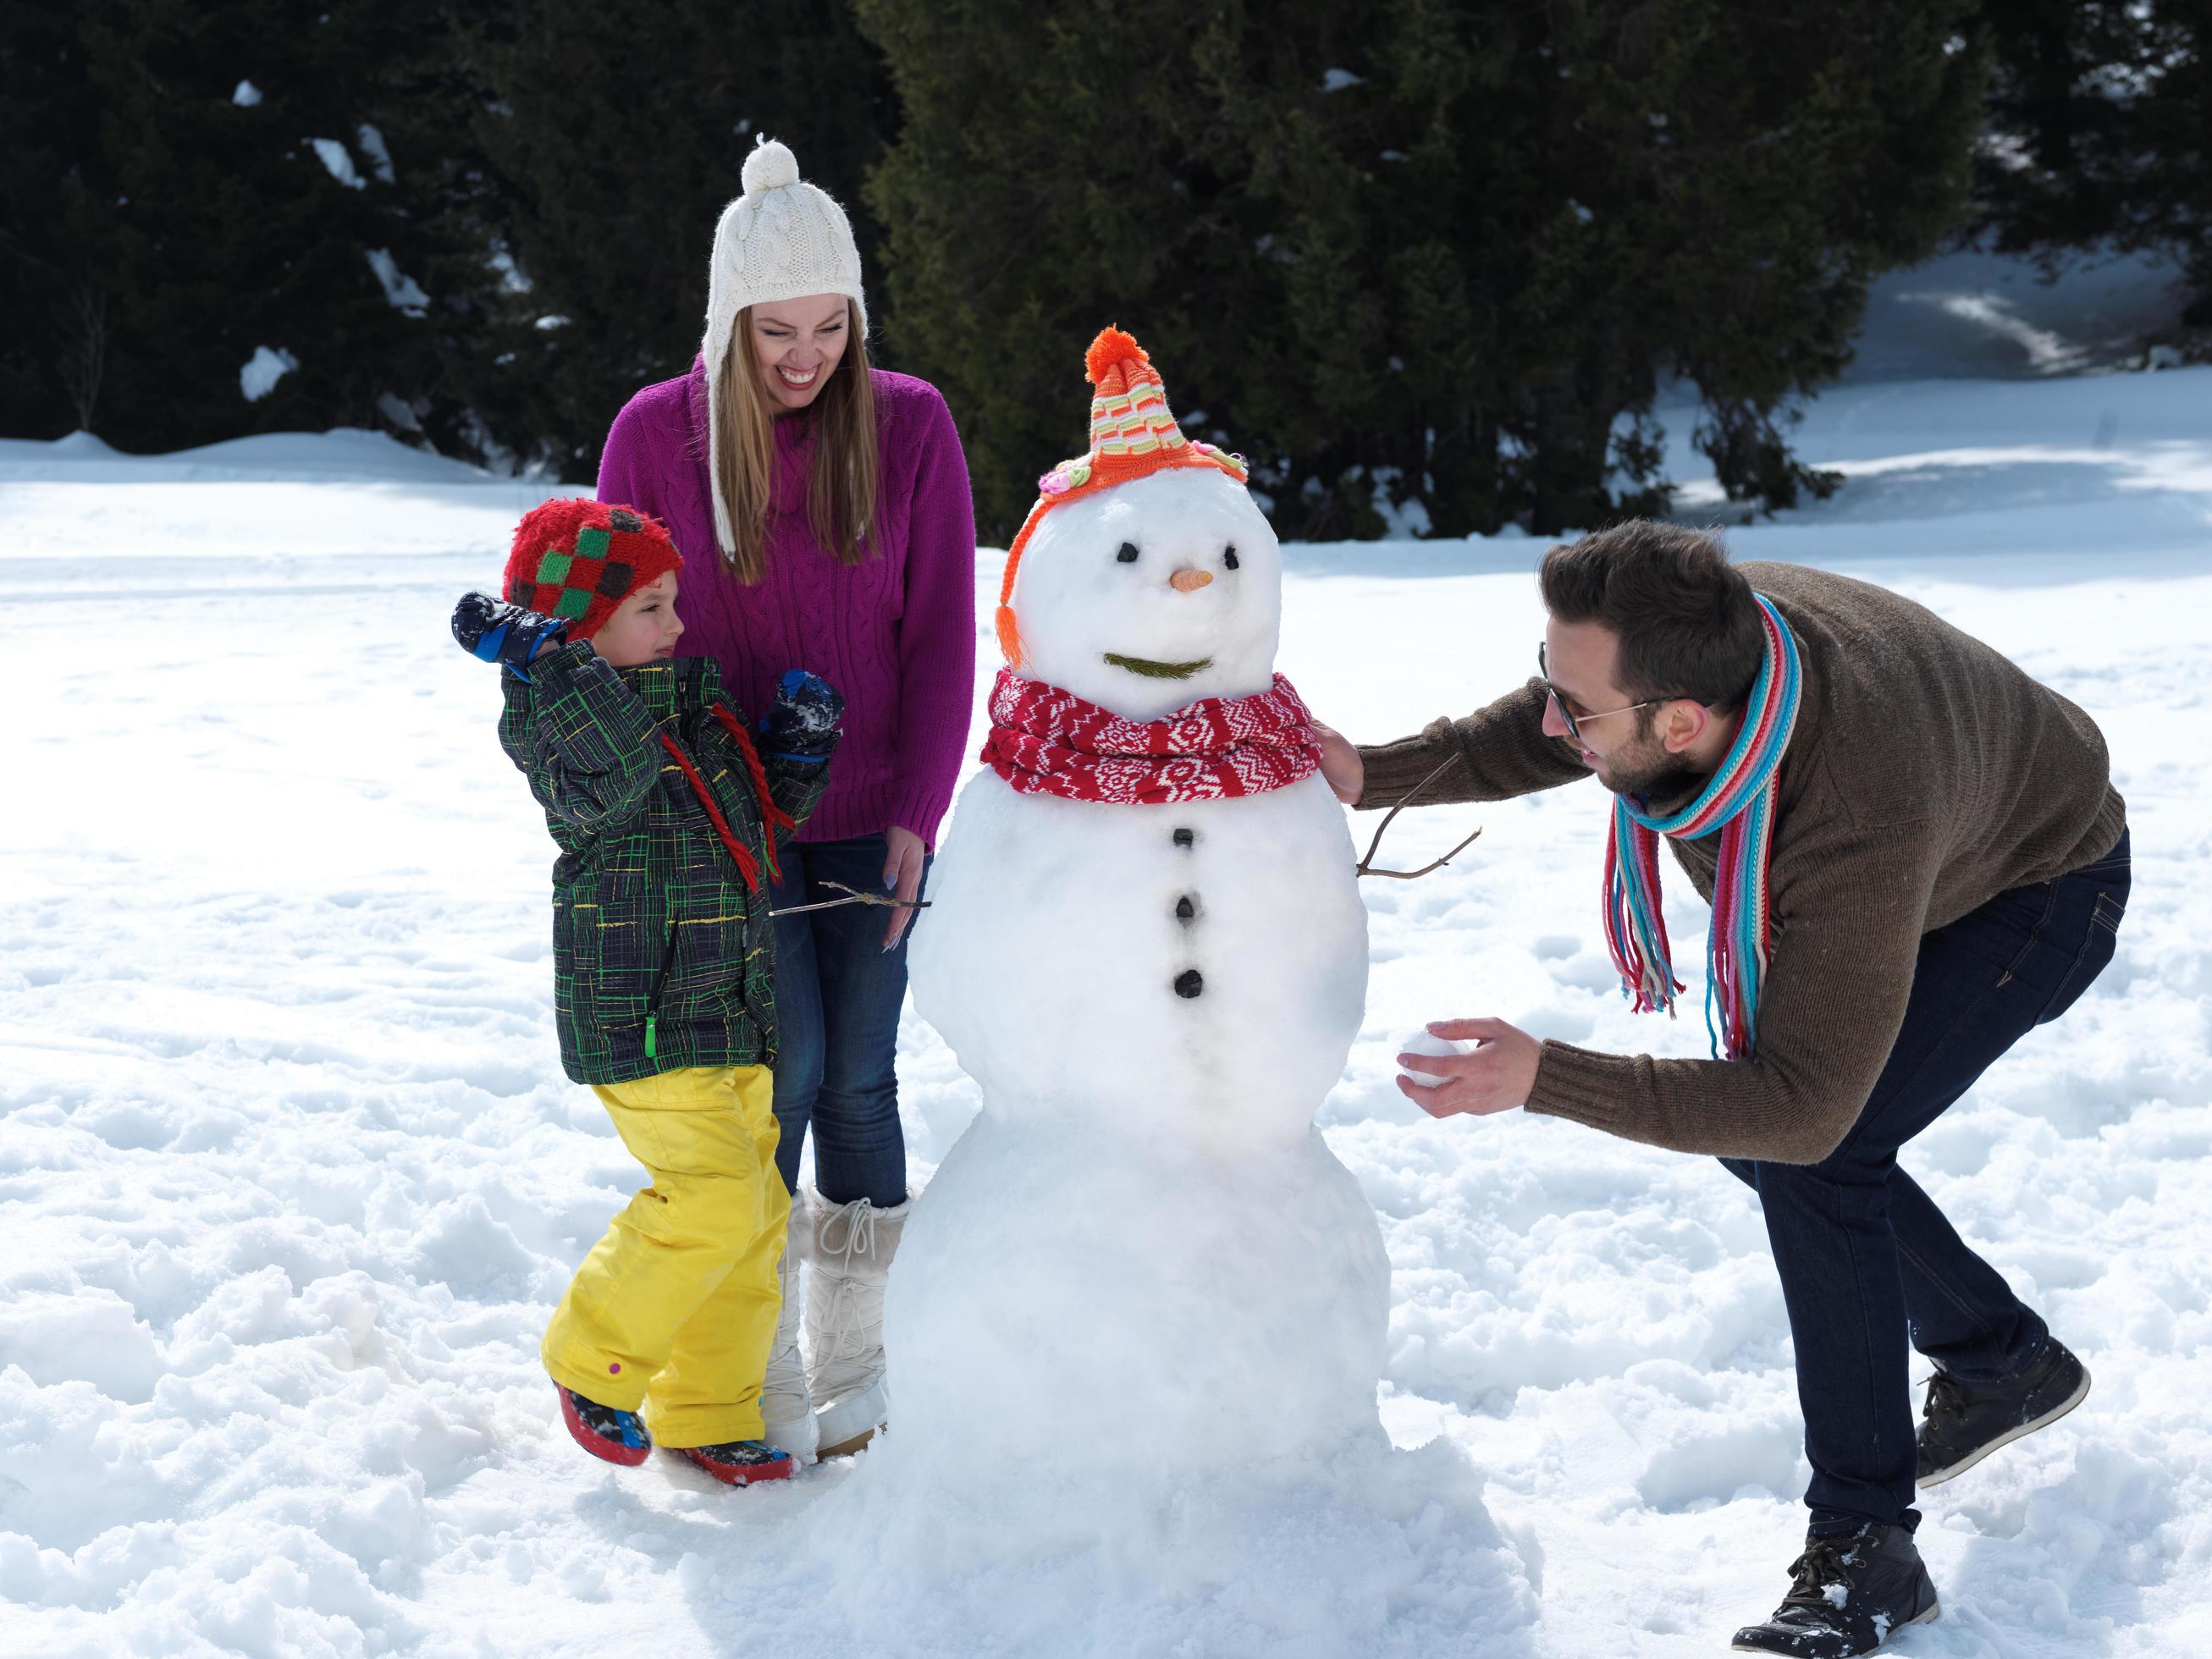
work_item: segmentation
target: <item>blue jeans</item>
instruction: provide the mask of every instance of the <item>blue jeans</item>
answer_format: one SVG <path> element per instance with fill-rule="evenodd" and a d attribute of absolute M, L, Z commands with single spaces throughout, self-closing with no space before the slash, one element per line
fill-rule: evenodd
<path fill-rule="evenodd" d="M 1988 1383 L 2014 1376 L 2041 1356 L 2048 1328 L 1959 1237 L 1924 1192 L 1896 1163 L 1899 1148 L 1936 1119 L 2030 1029 L 2063 1015 L 2112 959 L 2130 884 L 2130 841 L 2125 830 L 2112 853 L 2050 883 L 2008 890 L 1923 939 L 1905 1015 L 1890 1056 L 1856 1124 L 1832 1155 L 1812 1166 L 1723 1159 L 1725 1167 L 1759 1192 L 1790 1319 L 1812 1479 L 1806 1495 L 1814 1532 L 1850 1531 L 1866 1520 L 1894 1524 L 1911 1516 L 1917 1459 L 1908 1370 L 1911 1347 L 1963 1382 Z"/>
<path fill-rule="evenodd" d="M 906 943 L 912 927 L 892 951 L 881 947 L 890 912 L 880 907 L 854 904 L 777 919 L 775 993 L 780 1041 L 774 1075 L 774 1109 L 781 1128 L 776 1163 L 787 1188 L 796 1189 L 802 1143 L 811 1124 L 814 1134 L 816 1185 L 824 1200 L 842 1205 L 865 1196 L 879 1207 L 895 1207 L 907 1197 L 905 1149 L 898 1114 L 895 1066 L 897 1031 L 907 983 Z M 880 835 L 826 842 L 787 844 L 779 854 L 782 878 L 771 888 L 776 907 L 838 898 L 823 883 L 835 880 L 860 891 L 883 892 L 888 843 Z"/>

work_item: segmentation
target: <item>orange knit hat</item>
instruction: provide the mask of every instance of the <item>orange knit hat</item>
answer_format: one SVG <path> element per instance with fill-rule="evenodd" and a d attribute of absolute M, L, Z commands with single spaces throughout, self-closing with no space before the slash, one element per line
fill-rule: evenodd
<path fill-rule="evenodd" d="M 1089 448 L 1085 454 L 1061 463 L 1038 480 L 1040 495 L 1009 550 L 995 620 L 998 639 L 1009 665 L 1019 666 L 1024 658 L 1011 599 L 1023 550 L 1044 514 L 1054 507 L 1161 470 L 1209 465 L 1244 483 L 1248 470 L 1243 457 L 1185 438 L 1170 410 L 1161 377 L 1135 339 L 1112 325 L 1097 335 L 1085 355 L 1087 378 L 1095 389 L 1091 406 Z"/>

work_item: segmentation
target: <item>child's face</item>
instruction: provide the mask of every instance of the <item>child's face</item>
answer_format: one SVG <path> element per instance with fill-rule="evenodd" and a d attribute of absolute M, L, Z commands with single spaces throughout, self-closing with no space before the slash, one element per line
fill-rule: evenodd
<path fill-rule="evenodd" d="M 590 641 L 598 654 L 617 668 L 627 667 L 672 658 L 684 626 L 675 612 L 678 579 L 672 570 L 627 596 L 607 622 Z"/>

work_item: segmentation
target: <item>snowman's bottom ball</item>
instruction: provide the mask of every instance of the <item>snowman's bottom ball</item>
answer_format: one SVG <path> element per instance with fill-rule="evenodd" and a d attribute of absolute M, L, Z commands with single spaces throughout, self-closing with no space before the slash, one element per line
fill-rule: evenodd
<path fill-rule="evenodd" d="M 965 1478 L 1047 1470 L 1139 1481 L 1158 1469 L 1243 1464 L 1334 1449 L 1380 1433 L 1374 1394 L 1385 1352 L 1389 1271 L 1373 1213 L 1353 1179 L 1314 1132 L 1299 1142 L 1230 1154 L 986 1116 L 955 1147 L 915 1209 L 888 1291 L 885 1334 L 894 1389 L 894 1431 L 903 1455 L 955 1459 Z"/>

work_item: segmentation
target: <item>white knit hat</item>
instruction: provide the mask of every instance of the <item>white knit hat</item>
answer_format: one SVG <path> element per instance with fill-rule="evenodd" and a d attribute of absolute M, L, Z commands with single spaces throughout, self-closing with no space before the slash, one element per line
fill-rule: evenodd
<path fill-rule="evenodd" d="M 719 391 L 738 311 L 750 306 L 823 294 L 842 294 L 858 307 L 861 331 L 866 332 L 866 315 L 859 255 L 847 216 L 833 197 L 802 179 L 791 149 L 763 135 L 742 165 L 742 194 L 726 207 L 718 223 L 711 256 L 708 305 L 702 350 L 708 380 L 710 457 L 718 452 Z M 724 553 L 734 553 L 737 544 L 717 469 L 710 462 L 716 538 Z"/>

